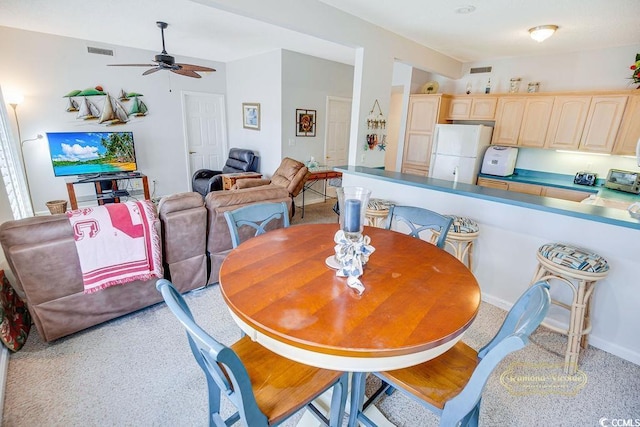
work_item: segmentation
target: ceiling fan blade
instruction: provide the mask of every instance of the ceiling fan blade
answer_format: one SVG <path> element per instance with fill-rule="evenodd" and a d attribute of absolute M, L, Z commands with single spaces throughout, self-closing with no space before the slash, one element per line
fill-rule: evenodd
<path fill-rule="evenodd" d="M 195 71 L 182 69 L 171 69 L 170 71 L 174 73 L 190 77 L 197 78 L 201 78 L 201 75 L 197 74 Z"/>
<path fill-rule="evenodd" d="M 106 64 L 109 66 L 143 66 L 152 67 L 156 65 L 152 64 Z"/>
<path fill-rule="evenodd" d="M 141 75 L 148 75 L 158 71 L 162 69 L 163 68 L 157 67 L 155 68 L 150 69 L 146 71 Z"/>
<path fill-rule="evenodd" d="M 193 71 L 216 72 L 216 69 L 197 65 L 189 64 L 179 63 L 175 65 L 179 65 L 182 69 Z"/>
<path fill-rule="evenodd" d="M 195 71 L 208 72 L 216 72 L 214 68 L 207 67 L 191 64 L 179 64 L 175 63 L 175 58 L 166 52 L 164 36 L 164 29 L 166 29 L 169 24 L 159 21 L 155 23 L 161 29 L 162 47 L 162 53 L 156 55 L 152 61 L 156 64 L 107 64 L 110 66 L 153 67 L 142 73 L 142 75 L 148 75 L 161 70 L 167 70 L 185 76 L 195 78 L 201 78 L 202 76 Z"/>

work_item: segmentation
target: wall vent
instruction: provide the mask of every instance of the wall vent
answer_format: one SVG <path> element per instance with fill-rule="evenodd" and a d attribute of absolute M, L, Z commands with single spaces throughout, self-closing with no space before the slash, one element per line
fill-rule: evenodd
<path fill-rule="evenodd" d="M 87 49 L 88 53 L 109 56 L 114 56 L 114 51 L 111 49 L 100 48 L 88 46 Z"/>
<path fill-rule="evenodd" d="M 492 67 L 490 66 L 486 67 L 482 67 L 470 68 L 470 74 L 483 73 L 488 73 L 492 71 Z"/>

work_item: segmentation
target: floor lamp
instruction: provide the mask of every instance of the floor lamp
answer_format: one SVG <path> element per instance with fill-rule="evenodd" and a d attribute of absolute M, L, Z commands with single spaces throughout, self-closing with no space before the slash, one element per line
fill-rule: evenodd
<path fill-rule="evenodd" d="M 35 217 L 35 211 L 31 193 L 29 180 L 23 150 L 23 146 L 25 142 L 33 141 L 44 138 L 41 134 L 38 134 L 36 138 L 29 139 L 22 141 L 21 134 L 19 122 L 17 114 L 17 107 L 19 103 L 14 101 L 9 103 L 13 110 L 17 128 L 18 138 L 20 145 L 20 149 L 21 159 L 23 167 L 28 195 L 30 204 L 32 211 L 32 213 Z"/>

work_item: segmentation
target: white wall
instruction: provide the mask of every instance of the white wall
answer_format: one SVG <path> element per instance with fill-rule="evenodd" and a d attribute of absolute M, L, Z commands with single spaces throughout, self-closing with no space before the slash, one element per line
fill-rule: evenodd
<path fill-rule="evenodd" d="M 420 79 L 414 81 L 417 87 L 430 80 L 439 81 L 441 93 L 458 94 L 465 93 L 467 83 L 471 83 L 473 93 L 484 93 L 487 80 L 491 79 L 491 93 L 508 93 L 510 78 L 521 77 L 520 92 L 525 92 L 529 82 L 540 82 L 540 92 L 598 90 L 616 90 L 633 89 L 638 85 L 630 85 L 631 71 L 629 67 L 635 60 L 636 53 L 640 51 L 640 44 L 631 44 L 626 46 L 577 52 L 559 55 L 543 55 L 515 58 L 504 58 L 463 64 L 462 77 L 453 79 L 431 71 L 422 75 Z M 489 73 L 470 74 L 470 68 L 491 66 L 493 70 Z"/>
<path fill-rule="evenodd" d="M 564 174 L 573 174 L 579 171 L 583 171 L 594 172 L 598 174 L 598 178 L 605 178 L 610 168 L 635 171 L 639 169 L 635 158 L 629 157 L 604 155 L 560 152 L 552 150 L 547 150 L 527 148 L 520 148 L 516 164 L 516 168 L 534 170 Z"/>
<path fill-rule="evenodd" d="M 326 97 L 333 96 L 349 98 L 352 94 L 353 76 L 353 67 L 343 64 L 285 50 L 272 52 L 232 62 L 227 64 L 227 97 L 229 146 L 253 149 L 261 155 L 260 170 L 265 176 L 270 176 L 280 164 L 283 157 L 289 157 L 305 162 L 312 156 L 320 162 L 324 157 L 324 150 L 326 115 Z M 316 137 L 295 137 L 295 111 L 300 108 L 305 109 L 316 110 Z M 261 129 L 257 131 L 242 128 L 242 102 L 257 102 L 261 104 Z M 291 138 L 294 145 L 288 144 Z"/>
<path fill-rule="evenodd" d="M 351 98 L 353 89 L 353 67 L 351 66 L 289 51 L 283 51 L 282 66 L 282 154 L 306 163 L 312 155 L 320 164 L 324 164 L 324 155 L 326 123 L 327 118 L 326 105 L 328 96 Z M 303 109 L 316 110 L 316 137 L 296 137 L 296 109 Z M 289 143 L 293 139 L 293 146 Z"/>
<path fill-rule="evenodd" d="M 281 142 L 282 90 L 281 84 L 282 62 L 282 51 L 274 51 L 265 54 L 227 63 L 227 107 L 229 146 L 251 149 L 258 153 L 260 157 L 260 172 L 269 177 L 280 163 L 282 158 Z M 242 103 L 255 102 L 260 103 L 261 124 L 259 130 L 245 129 L 242 125 Z"/>
<path fill-rule="evenodd" d="M 161 195 L 190 190 L 182 121 L 181 90 L 224 94 L 226 90 L 226 64 L 191 58 L 177 57 L 179 61 L 213 67 L 218 72 L 204 74 L 201 79 L 190 78 L 163 71 L 142 77 L 143 67 L 107 67 L 109 63 L 147 63 L 157 52 L 103 45 L 97 46 L 115 49 L 115 57 L 87 54 L 87 46 L 96 46 L 88 41 L 0 27 L 0 50 L 3 56 L 0 79 L 4 91 L 16 91 L 24 94 L 24 101 L 17 108 L 23 140 L 33 138 L 39 133 L 62 131 L 77 131 L 112 130 L 133 131 L 139 170 L 158 182 L 157 195 Z M 114 96 L 122 89 L 142 93 L 149 110 L 147 117 L 118 126 L 106 127 L 94 121 L 77 121 L 75 113 L 66 112 L 67 99 L 62 96 L 74 89 L 85 89 L 98 85 Z M 46 139 L 24 143 L 25 162 L 36 212 L 49 213 L 44 202 L 56 199 L 68 199 L 64 178 L 54 178 Z"/>
<path fill-rule="evenodd" d="M 388 164 L 395 163 L 394 167 L 385 169 L 396 171 L 401 171 L 404 145 L 404 139 L 406 131 L 406 125 L 408 113 L 409 97 L 411 93 L 412 81 L 412 76 L 415 69 L 409 65 L 396 61 L 394 64 L 392 80 L 392 92 L 402 92 L 402 107 L 399 113 L 394 109 L 395 115 L 389 115 L 390 121 L 395 121 L 400 120 L 399 124 L 389 123 L 390 131 L 398 128 L 398 133 L 394 138 L 396 142 L 395 153 L 395 158 L 393 151 L 386 153 L 386 157 L 392 156 L 392 159 L 385 158 L 385 168 Z"/>
<path fill-rule="evenodd" d="M 520 88 L 521 92 L 525 91 L 528 83 L 533 81 L 540 82 L 540 92 L 559 91 L 634 89 L 637 85 L 630 85 L 631 71 L 629 67 L 635 60 L 635 56 L 640 50 L 640 44 L 636 43 L 626 46 L 594 50 L 558 55 L 546 55 L 517 58 L 509 58 L 463 64 L 463 77 L 457 81 L 457 93 L 464 93 L 467 82 L 472 81 L 473 93 L 484 92 L 487 78 L 491 77 L 492 87 L 492 92 L 508 92 L 509 80 L 514 77 L 520 77 L 522 81 Z M 488 74 L 468 74 L 471 67 L 493 66 L 492 72 Z"/>

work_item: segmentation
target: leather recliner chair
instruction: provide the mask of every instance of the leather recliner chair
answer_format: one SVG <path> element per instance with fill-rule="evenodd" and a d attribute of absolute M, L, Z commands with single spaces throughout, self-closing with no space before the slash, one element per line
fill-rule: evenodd
<path fill-rule="evenodd" d="M 295 204 L 292 199 L 297 196 L 303 189 L 306 182 L 310 174 L 308 167 L 301 162 L 291 158 L 285 157 L 270 179 L 238 179 L 233 188 L 238 189 L 247 188 L 271 184 L 279 186 L 287 189 L 292 200 L 292 215 L 295 214 Z"/>
<path fill-rule="evenodd" d="M 236 148 L 231 148 L 225 165 L 221 171 L 202 169 L 196 171 L 192 177 L 192 191 L 200 193 L 204 198 L 209 192 L 222 190 L 223 187 L 221 174 L 247 172 L 257 172 L 259 163 L 259 157 L 251 150 Z"/>

